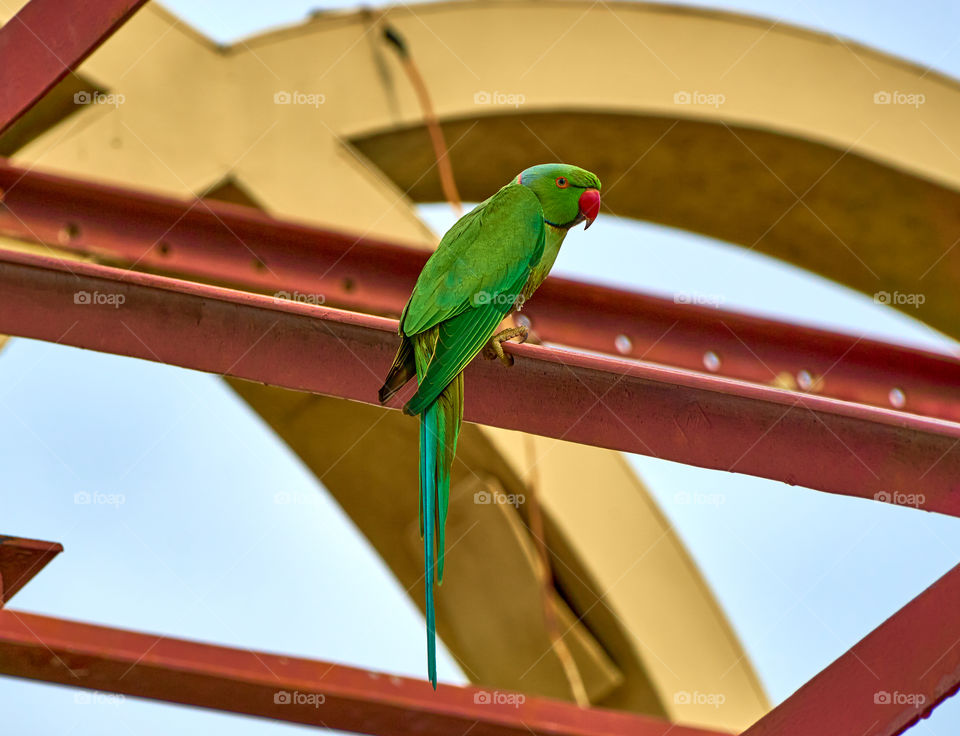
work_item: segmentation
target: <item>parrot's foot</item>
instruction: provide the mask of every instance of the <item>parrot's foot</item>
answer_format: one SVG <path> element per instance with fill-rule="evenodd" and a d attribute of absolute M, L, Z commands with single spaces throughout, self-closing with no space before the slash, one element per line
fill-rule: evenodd
<path fill-rule="evenodd" d="M 501 361 L 505 366 L 510 367 L 514 364 L 514 360 L 512 356 L 504 352 L 502 345 L 503 342 L 511 339 L 518 338 L 519 343 L 525 342 L 528 336 L 528 328 L 523 325 L 506 329 L 491 337 L 484 351 L 486 356 L 491 358 L 495 357 Z"/>

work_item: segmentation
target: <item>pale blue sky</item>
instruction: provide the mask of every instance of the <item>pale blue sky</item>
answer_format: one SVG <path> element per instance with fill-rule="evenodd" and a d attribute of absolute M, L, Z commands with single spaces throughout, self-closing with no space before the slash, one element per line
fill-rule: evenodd
<path fill-rule="evenodd" d="M 61 541 L 67 551 L 18 595 L 14 607 L 75 619 L 336 661 L 423 678 L 423 619 L 367 543 L 297 459 L 218 378 L 181 369 L 17 339 L 0 356 L 1 533 Z M 772 699 L 777 703 L 960 560 L 960 520 L 790 487 L 777 483 L 638 457 L 632 459 L 701 566 L 749 653 Z M 871 300 L 756 254 L 667 228 L 601 218 L 587 236 L 575 231 L 560 257 L 556 273 L 669 294 L 682 291 L 722 296 L 726 307 L 754 310 L 842 330 L 945 349 L 954 348 L 933 332 Z M 0 708 L 9 731 L 71 735 L 168 734 L 175 731 L 244 734 L 288 733 L 296 727 L 139 701 L 76 703 L 75 691 L 3 678 L 0 682 Z M 960 7 L 950 2 L 763 2 L 713 3 L 840 34 L 960 77 Z M 312 8 L 346 6 L 284 0 L 245 2 L 176 0 L 165 5 L 220 42 L 299 20 Z M 914 729 L 917 734 L 944 736 L 960 732 L 960 707 L 954 699 Z M 673 501 L 680 491 L 722 494 L 719 506 L 682 505 Z M 73 496 L 82 493 L 123 494 L 122 505 L 76 505 Z M 426 218 L 440 231 L 452 220 L 446 206 L 423 207 Z M 441 681 L 466 682 L 445 652 L 440 663 Z M 276 503 L 277 493 L 288 494 L 294 503 Z"/>

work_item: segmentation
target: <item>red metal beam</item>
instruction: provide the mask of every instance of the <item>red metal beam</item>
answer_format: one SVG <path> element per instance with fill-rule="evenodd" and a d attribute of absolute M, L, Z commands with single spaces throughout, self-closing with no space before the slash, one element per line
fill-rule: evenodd
<path fill-rule="evenodd" d="M 720 736 L 718 732 L 675 725 L 651 717 L 594 708 L 581 708 L 573 704 L 536 697 L 504 693 L 469 687 L 439 686 L 435 693 L 428 682 L 399 677 L 318 661 L 192 642 L 169 637 L 101 627 L 7 610 L 0 612 L 0 673 L 13 676 L 358 733 L 409 736 L 437 733 L 501 736 Z"/>
<path fill-rule="evenodd" d="M 322 296 L 327 305 L 380 314 L 398 315 L 427 256 L 423 250 L 274 219 L 255 209 L 215 202 L 188 202 L 29 171 L 0 163 L 0 189 L 6 189 L 5 209 L 0 205 L 0 234 L 51 244 L 96 256 L 110 263 L 226 284 L 258 291 Z M 545 341 L 614 354 L 619 343 L 624 355 L 702 372 L 708 351 L 719 358 L 718 375 L 769 384 L 781 373 L 795 378 L 804 370 L 825 396 L 886 407 L 894 387 L 904 394 L 906 411 L 960 422 L 960 362 L 946 356 L 721 310 L 551 277 L 523 310 Z"/>
<path fill-rule="evenodd" d="M 73 70 L 123 24 L 147 0 L 89 0 L 85 2 L 65 2 L 61 0 L 31 0 L 8 22 L 0 28 L 0 134 L 8 128 L 48 91 Z"/>
<path fill-rule="evenodd" d="M 58 554 L 63 551 L 63 547 L 58 543 L 47 542 L 0 535 L 0 609 L 28 582 L 36 575 Z"/>
<path fill-rule="evenodd" d="M 960 516 L 960 424 L 657 366 L 534 345 L 510 346 L 517 363 L 511 370 L 494 361 L 476 360 L 467 368 L 467 420 L 716 469 L 746 473 L 831 492 L 870 498 L 885 492 L 890 500 Z M 0 250 L 0 333 L 39 339 L 372 403 L 397 345 L 396 321 L 159 276 Z"/>
<path fill-rule="evenodd" d="M 958 565 L 941 578 L 746 731 L 742 736 L 822 736 L 827 733 L 855 736 L 893 736 L 904 732 L 919 718 L 928 716 L 936 705 L 956 692 L 960 683 L 960 630 L 957 613 L 960 609 L 960 569 Z"/>

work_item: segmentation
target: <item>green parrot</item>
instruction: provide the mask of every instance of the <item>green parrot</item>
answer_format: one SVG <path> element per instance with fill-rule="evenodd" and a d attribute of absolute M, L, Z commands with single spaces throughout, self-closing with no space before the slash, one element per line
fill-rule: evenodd
<path fill-rule="evenodd" d="M 600 181 L 594 174 L 575 166 L 557 163 L 531 166 L 453 225 L 423 268 L 399 321 L 401 344 L 378 397 L 384 404 L 416 375 L 419 389 L 403 408 L 404 414 L 420 416 L 420 535 L 424 541 L 428 672 L 433 688 L 437 688 L 435 619 L 433 581 L 442 582 L 444 563 L 444 530 L 449 498 L 450 475 L 463 415 L 463 369 L 485 347 L 507 365 L 513 364 L 511 356 L 504 353 L 501 342 L 515 338 L 524 341 L 528 331 L 523 325 L 497 332 L 498 325 L 514 308 L 518 310 L 546 278 L 569 229 L 583 221 L 588 228 L 600 213 Z"/>

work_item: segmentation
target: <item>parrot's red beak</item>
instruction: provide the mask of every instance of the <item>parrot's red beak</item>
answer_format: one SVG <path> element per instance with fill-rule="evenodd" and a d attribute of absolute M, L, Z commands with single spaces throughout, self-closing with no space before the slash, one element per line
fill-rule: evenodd
<path fill-rule="evenodd" d="M 600 207 L 600 195 L 598 190 L 593 188 L 584 190 L 579 199 L 579 206 L 580 212 L 586 222 L 585 229 L 589 228 L 598 215 Z"/>

